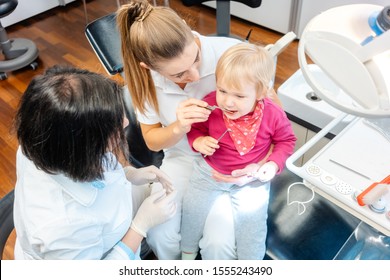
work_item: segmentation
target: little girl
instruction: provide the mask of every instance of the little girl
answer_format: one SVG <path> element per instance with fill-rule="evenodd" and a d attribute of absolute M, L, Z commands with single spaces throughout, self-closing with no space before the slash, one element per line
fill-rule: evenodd
<path fill-rule="evenodd" d="M 265 252 L 265 243 L 267 231 L 267 217 L 270 180 L 284 168 L 285 161 L 293 152 L 296 139 L 289 121 L 284 111 L 267 97 L 270 82 L 274 71 L 274 62 L 270 54 L 262 47 L 247 43 L 241 43 L 230 48 L 219 59 L 216 69 L 217 90 L 212 92 L 203 99 L 208 103 L 213 110 L 207 121 L 200 123 L 194 123 L 188 135 L 188 140 L 192 148 L 205 156 L 195 162 L 190 186 L 184 198 L 183 205 L 182 236 L 182 259 L 195 259 L 199 248 L 198 244 L 202 234 L 204 223 L 210 209 L 217 198 L 224 193 L 229 193 L 232 205 L 235 228 L 236 247 L 238 259 L 263 259 Z M 211 174 L 215 173 L 230 174 L 234 170 L 242 169 L 247 172 L 248 180 L 241 185 L 223 182 L 217 182 Z"/>

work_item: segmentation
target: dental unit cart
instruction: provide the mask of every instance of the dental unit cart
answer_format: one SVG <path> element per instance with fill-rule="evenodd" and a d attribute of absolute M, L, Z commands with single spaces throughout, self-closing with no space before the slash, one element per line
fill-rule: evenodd
<path fill-rule="evenodd" d="M 317 134 L 288 159 L 287 163 L 287 168 L 302 178 L 308 186 L 340 207 L 344 209 L 380 231 L 385 235 L 390 236 L 390 192 L 384 195 L 376 205 L 368 205 L 360 206 L 356 199 L 358 194 L 375 182 L 379 182 L 390 174 L 390 140 L 382 133 L 371 125 L 369 119 L 356 117 L 350 124 L 313 157 L 300 167 L 297 166 L 293 163 L 304 153 L 320 138 L 324 136 L 330 129 L 348 115 L 342 114 Z"/>
<path fill-rule="evenodd" d="M 367 259 L 390 259 L 390 100 L 390 6 L 384 7 L 368 4 L 353 4 L 334 8 L 320 14 L 311 20 L 305 29 L 299 43 L 298 58 L 300 65 L 299 72 L 316 95 L 333 107 L 339 110 L 339 114 L 335 117 L 312 138 L 305 143 L 287 160 L 286 165 L 288 169 L 303 179 L 303 183 L 315 194 L 319 194 L 362 221 L 340 251 L 336 258 L 351 258 L 351 251 L 359 259 L 364 252 Z M 304 161 L 300 160 L 316 143 L 336 130 L 335 137 Z M 318 69 L 332 83 L 332 87 L 323 79 L 318 78 Z M 378 249 L 379 254 L 373 253 L 372 248 Z M 300 101 L 303 109 L 306 102 Z"/>

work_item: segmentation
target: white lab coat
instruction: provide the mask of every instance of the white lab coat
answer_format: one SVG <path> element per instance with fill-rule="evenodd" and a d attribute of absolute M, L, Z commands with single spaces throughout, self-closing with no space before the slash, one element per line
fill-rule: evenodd
<path fill-rule="evenodd" d="M 104 180 L 87 183 L 77 183 L 62 175 L 51 175 L 37 169 L 32 161 L 28 160 L 19 148 L 17 154 L 17 181 L 15 189 L 14 218 L 16 232 L 15 259 L 113 259 L 139 259 L 139 251 L 135 255 L 124 243 L 119 242 L 129 228 L 133 217 L 132 185 L 126 179 L 122 166 L 118 163 L 115 169 L 109 169 L 104 174 Z"/>

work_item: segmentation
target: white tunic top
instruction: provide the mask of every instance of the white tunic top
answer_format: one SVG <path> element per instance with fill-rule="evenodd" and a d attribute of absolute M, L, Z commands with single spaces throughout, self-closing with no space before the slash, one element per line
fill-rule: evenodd
<path fill-rule="evenodd" d="M 201 99 L 216 88 L 215 68 L 219 58 L 226 49 L 240 42 L 240 40 L 226 37 L 221 37 L 203 36 L 198 33 L 194 32 L 194 35 L 198 37 L 201 43 L 201 64 L 199 72 L 200 76 L 200 80 L 192 83 L 188 83 L 183 90 L 178 85 L 154 71 L 151 72 L 155 83 L 160 115 L 158 115 L 155 110 L 147 105 L 145 116 L 137 112 L 137 117 L 140 123 L 151 125 L 161 123 L 164 127 L 176 121 L 176 109 L 181 101 L 191 98 Z M 191 155 L 195 154 L 190 148 L 186 137 L 182 137 L 184 138 L 172 148 L 180 149 L 181 151 Z"/>
<path fill-rule="evenodd" d="M 103 259 L 139 259 L 139 254 L 134 254 L 124 243 L 119 242 L 129 228 L 131 223 L 133 214 L 132 203 L 131 183 L 127 181 L 122 166 L 118 163 L 115 169 L 107 170 L 104 174 L 104 180 L 87 183 L 74 182 L 63 175 L 51 175 L 37 169 L 31 160 L 26 158 L 19 147 L 17 154 L 17 181 L 15 189 L 14 218 L 17 237 L 15 248 L 15 259 Z"/>

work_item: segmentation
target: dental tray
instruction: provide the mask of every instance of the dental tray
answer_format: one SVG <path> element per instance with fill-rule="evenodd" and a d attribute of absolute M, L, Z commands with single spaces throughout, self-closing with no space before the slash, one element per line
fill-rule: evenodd
<path fill-rule="evenodd" d="M 330 130 L 335 125 L 348 115 L 342 114 L 328 125 L 290 157 L 286 163 L 287 168 L 302 178 L 308 187 L 357 217 L 386 235 L 390 237 L 390 191 L 381 198 L 384 205 L 380 210 L 370 205 L 359 206 L 356 198 L 361 192 L 375 182 L 379 182 L 390 174 L 390 142 L 382 133 L 366 123 L 363 118 L 356 118 L 321 150 L 300 168 L 293 163 Z"/>

